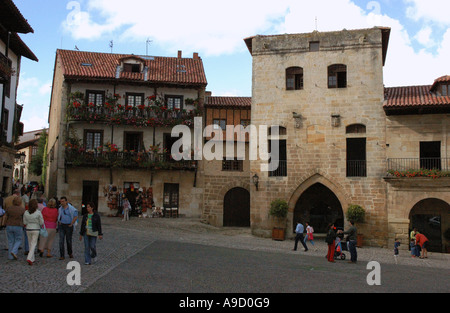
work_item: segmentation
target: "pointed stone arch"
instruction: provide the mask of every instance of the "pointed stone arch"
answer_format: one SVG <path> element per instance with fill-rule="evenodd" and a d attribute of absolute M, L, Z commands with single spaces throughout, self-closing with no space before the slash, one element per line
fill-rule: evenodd
<path fill-rule="evenodd" d="M 330 190 L 328 191 L 336 197 L 335 202 L 338 202 L 340 206 L 337 209 L 342 211 L 342 217 L 345 221 L 345 208 L 347 208 L 350 203 L 350 196 L 346 194 L 343 188 L 338 184 L 332 181 L 321 173 L 316 172 L 305 179 L 303 179 L 291 193 L 290 192 L 291 196 L 288 202 L 289 208 L 288 221 L 288 225 L 292 225 L 293 228 L 297 221 L 294 220 L 296 206 L 302 196 L 312 187 L 319 184 L 325 188 L 322 190 Z"/>

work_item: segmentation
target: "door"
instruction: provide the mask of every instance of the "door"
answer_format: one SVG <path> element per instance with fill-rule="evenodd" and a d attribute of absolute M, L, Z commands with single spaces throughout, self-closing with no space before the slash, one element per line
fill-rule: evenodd
<path fill-rule="evenodd" d="M 420 142 L 420 167 L 426 169 L 436 169 L 441 170 L 441 141 L 433 141 L 431 142 Z"/>
<path fill-rule="evenodd" d="M 233 188 L 227 192 L 224 199 L 223 226 L 240 227 L 250 227 L 250 193 L 244 188 L 237 187 Z"/>
<path fill-rule="evenodd" d="M 174 207 L 178 208 L 179 206 L 179 184 L 165 183 L 164 185 L 164 189 L 163 202 L 164 208 L 174 208 Z"/>
<path fill-rule="evenodd" d="M 366 138 L 347 138 L 347 177 L 366 177 Z"/>
<path fill-rule="evenodd" d="M 82 214 L 88 213 L 87 212 L 86 207 L 87 202 L 93 202 L 98 211 L 98 202 L 99 182 L 97 181 L 83 181 L 82 205 Z"/>

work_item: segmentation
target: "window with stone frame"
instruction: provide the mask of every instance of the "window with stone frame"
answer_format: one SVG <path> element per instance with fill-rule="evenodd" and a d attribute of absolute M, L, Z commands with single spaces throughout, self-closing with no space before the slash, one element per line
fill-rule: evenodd
<path fill-rule="evenodd" d="M 328 88 L 346 88 L 347 86 L 347 66 L 343 64 L 333 64 L 328 67 Z"/>
<path fill-rule="evenodd" d="M 299 90 L 303 89 L 303 68 L 299 67 L 290 67 L 286 69 L 286 90 Z"/>

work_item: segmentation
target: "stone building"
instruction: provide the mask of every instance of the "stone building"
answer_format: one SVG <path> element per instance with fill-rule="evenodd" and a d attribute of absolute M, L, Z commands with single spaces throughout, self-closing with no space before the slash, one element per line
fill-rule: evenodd
<path fill-rule="evenodd" d="M 257 175 L 259 179 L 259 189 L 251 188 L 251 227 L 254 234 L 269 236 L 274 222 L 267 215 L 271 201 L 279 197 L 289 203 L 288 226 L 288 237 L 294 237 L 293 230 L 298 220 L 311 222 L 317 232 L 324 232 L 327 223 L 334 222 L 339 227 L 347 227 L 346 211 L 349 204 L 358 204 L 366 208 L 366 222 L 358 226 L 366 244 L 380 246 L 392 245 L 395 237 L 401 239 L 406 248 L 408 243 L 408 232 L 414 223 L 429 233 L 428 221 L 434 219 L 438 229 L 436 239 L 439 251 L 445 248 L 443 234 L 450 225 L 449 214 L 449 177 L 435 179 L 431 177 L 411 178 L 392 176 L 399 158 L 415 158 L 418 163 L 408 165 L 399 161 L 407 168 L 435 168 L 438 161 L 441 175 L 448 169 L 449 102 L 448 93 L 442 93 L 442 84 L 448 83 L 448 76 L 436 81 L 434 85 L 420 88 L 385 88 L 383 82 L 383 67 L 386 59 L 390 28 L 375 27 L 370 29 L 249 37 L 244 40 L 253 58 L 251 121 L 252 125 L 279 125 L 283 131 L 277 136 L 269 136 L 268 142 L 275 141 L 279 143 L 279 168 L 275 171 L 267 171 L 267 162 L 260 159 L 250 161 L 250 176 Z"/>
<path fill-rule="evenodd" d="M 180 50 L 177 57 L 154 57 L 61 50 L 57 50 L 56 54 L 49 120 L 48 147 L 48 169 L 46 193 L 49 197 L 65 195 L 77 208 L 91 200 L 98 206 L 100 212 L 114 214 L 118 212 L 117 203 L 119 194 L 127 194 L 132 206 L 140 190 L 151 197 L 156 207 L 179 208 L 178 213 L 187 216 L 200 216 L 202 208 L 202 191 L 197 161 L 184 160 L 176 161 L 170 152 L 173 144 L 179 139 L 171 136 L 172 126 L 180 124 L 192 129 L 195 116 L 201 115 L 204 99 L 205 88 L 207 83 L 201 58 L 195 52 L 192 58 L 183 58 Z"/>
<path fill-rule="evenodd" d="M 17 103 L 16 99 L 20 73 L 21 62 L 21 58 L 24 57 L 34 61 L 38 61 L 37 57 L 21 39 L 18 33 L 27 33 L 34 32 L 32 28 L 15 5 L 13 1 L 9 0 L 5 0 L 0 3 L 0 106 L 1 104 L 0 116 L 0 191 L 6 194 L 11 193 L 15 154 L 14 143 L 21 134 L 23 130 L 23 124 L 19 123 L 22 110 L 22 106 Z"/>

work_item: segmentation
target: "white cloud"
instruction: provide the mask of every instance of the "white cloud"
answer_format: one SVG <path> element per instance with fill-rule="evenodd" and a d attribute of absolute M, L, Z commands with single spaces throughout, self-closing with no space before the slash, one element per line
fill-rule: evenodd
<path fill-rule="evenodd" d="M 427 21 L 430 21 L 444 25 L 450 25 L 450 20 L 449 16 L 450 8 L 450 1 L 446 0 L 405 0 L 408 6 L 406 10 L 407 16 L 412 19 L 416 21 L 423 19 Z"/>
<path fill-rule="evenodd" d="M 24 125 L 24 132 L 28 132 L 30 131 L 42 129 L 44 128 L 48 128 L 48 124 L 47 119 L 36 115 L 34 115 L 24 118 L 22 116 L 21 121 Z"/>
<path fill-rule="evenodd" d="M 391 27 L 391 33 L 384 76 L 386 86 L 395 86 L 417 84 L 431 84 L 435 78 L 448 73 L 437 73 L 443 69 L 450 68 L 448 55 L 450 43 L 449 30 L 443 38 L 432 37 L 437 22 L 442 32 L 450 22 L 448 16 L 450 1 L 436 0 L 405 0 L 400 4 L 407 8 L 408 17 L 414 19 L 422 30 L 412 38 L 400 21 L 391 17 L 384 11 L 379 1 L 369 1 L 363 9 L 350 0 L 332 0 L 310 1 L 288 0 L 273 1 L 265 0 L 240 0 L 218 1 L 202 0 L 180 1 L 158 1 L 128 0 L 125 6 L 123 0 L 87 0 L 86 4 L 71 11 L 65 22 L 72 25 L 67 29 L 74 38 L 97 39 L 103 35 L 114 33 L 120 41 L 143 41 L 149 38 L 153 40 L 153 44 L 162 47 L 168 51 L 182 50 L 186 53 L 198 52 L 204 57 L 247 52 L 242 38 L 259 34 L 270 34 L 312 32 L 317 27 L 319 31 L 367 28 L 375 26 L 384 26 Z M 411 45 L 414 40 L 426 46 L 423 50 L 415 51 Z"/>

